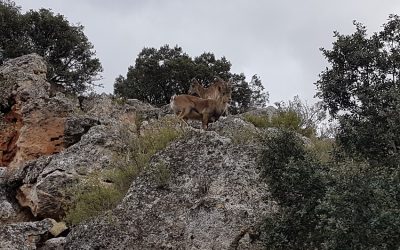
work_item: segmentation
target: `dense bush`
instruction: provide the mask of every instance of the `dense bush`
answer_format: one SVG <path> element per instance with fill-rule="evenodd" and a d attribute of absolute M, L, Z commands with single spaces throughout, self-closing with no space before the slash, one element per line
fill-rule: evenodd
<path fill-rule="evenodd" d="M 325 184 L 321 174 L 320 166 L 318 160 L 306 150 L 302 140 L 293 132 L 282 130 L 277 135 L 273 135 L 265 141 L 265 149 L 262 155 L 261 164 L 265 178 L 270 187 L 271 194 L 276 200 L 280 206 L 280 210 L 274 217 L 268 218 L 265 224 L 265 239 L 268 249 L 313 249 L 319 245 L 320 230 L 318 227 L 318 219 L 316 216 L 315 210 L 325 193 Z"/>
<path fill-rule="evenodd" d="M 357 162 L 353 160 L 347 160 L 332 167 L 328 173 L 329 183 L 325 196 L 321 201 L 316 212 L 319 218 L 319 226 L 324 236 L 324 243 L 326 248 L 331 249 L 399 249 L 400 245 L 400 214 L 399 171 L 389 172 L 384 168 L 375 168 L 365 162 Z"/>
<path fill-rule="evenodd" d="M 265 147 L 260 164 L 267 182 L 270 186 L 271 193 L 280 206 L 279 211 L 265 220 L 264 231 L 265 243 L 268 249 L 399 249 L 400 243 L 400 170 L 396 168 L 379 167 L 371 165 L 365 161 L 345 158 L 340 152 L 323 161 L 315 154 L 319 151 L 312 146 L 307 146 L 292 132 L 282 131 L 265 140 Z M 328 150 L 325 146 L 318 150 Z"/>

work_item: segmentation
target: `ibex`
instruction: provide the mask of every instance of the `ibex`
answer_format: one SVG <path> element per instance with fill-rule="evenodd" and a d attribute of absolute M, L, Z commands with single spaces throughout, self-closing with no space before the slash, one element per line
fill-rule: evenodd
<path fill-rule="evenodd" d="M 197 94 L 200 98 L 207 99 L 211 99 L 216 100 L 224 95 L 228 95 L 230 100 L 232 91 L 231 89 L 232 83 L 232 79 L 231 79 L 227 82 L 224 81 L 224 80 L 217 76 L 214 80 L 214 81 L 208 88 L 203 86 L 195 79 L 192 80 L 192 83 L 189 89 L 188 94 L 193 95 L 193 94 Z M 226 115 L 228 110 L 228 105 L 226 105 L 225 109 L 222 114 Z"/>
<path fill-rule="evenodd" d="M 218 99 L 218 97 L 222 96 L 222 94 L 227 92 L 230 91 L 231 87 L 231 79 L 229 82 L 225 82 L 222 78 L 216 77 L 216 79 L 213 84 L 211 84 L 208 88 L 204 87 L 195 79 L 192 80 L 192 83 L 189 89 L 188 94 L 193 95 L 193 94 L 197 94 L 200 98 L 207 99 L 214 99 L 214 100 Z"/>
<path fill-rule="evenodd" d="M 202 121 L 202 129 L 208 129 L 208 123 L 217 121 L 223 112 L 225 112 L 227 106 L 230 99 L 230 93 L 225 93 L 216 100 L 208 99 L 203 99 L 195 96 L 187 95 L 175 95 L 171 97 L 170 107 L 178 117 L 183 120 L 187 124 L 187 119 L 194 120 L 198 120 Z"/>

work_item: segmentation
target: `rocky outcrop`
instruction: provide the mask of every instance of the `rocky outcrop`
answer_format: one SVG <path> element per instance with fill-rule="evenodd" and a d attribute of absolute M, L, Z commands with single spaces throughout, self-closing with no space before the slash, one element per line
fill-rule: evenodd
<path fill-rule="evenodd" d="M 65 117 L 73 111 L 74 107 L 74 103 L 65 98 L 49 98 L 49 91 L 50 85 L 46 80 L 46 75 L 47 69 L 43 59 L 39 56 L 35 54 L 29 55 L 7 61 L 0 69 L 0 86 L 1 100 L 0 105 L 3 116 L 0 126 L 2 128 L 0 134 L 0 166 L 6 166 L 10 169 L 16 169 L 23 163 L 29 160 L 35 159 L 43 155 L 50 155 L 59 152 L 64 148 L 63 141 Z"/>
<path fill-rule="evenodd" d="M 0 220 L 4 225 L 0 227 L 0 249 L 212 249 L 262 249 L 260 226 L 264 217 L 278 208 L 275 202 L 270 199 L 267 185 L 261 178 L 257 163 L 263 134 L 272 133 L 274 129 L 260 129 L 244 121 L 243 116 L 225 116 L 210 126 L 210 131 L 200 132 L 195 129 L 182 129 L 185 135 L 151 158 L 151 162 L 133 182 L 119 207 L 70 229 L 61 221 L 69 201 L 66 191 L 70 186 L 83 181 L 93 173 L 110 167 L 116 152 L 121 152 L 127 147 L 125 138 L 134 138 L 155 127 L 160 126 L 160 117 L 169 116 L 170 111 L 168 105 L 159 109 L 133 99 L 124 100 L 105 95 L 91 95 L 79 98 L 51 91 L 45 77 L 46 67 L 42 58 L 34 54 L 7 61 L 0 69 Z M 271 111 L 255 111 L 267 114 Z"/>
<path fill-rule="evenodd" d="M 46 66 L 43 59 L 36 53 L 7 61 L 0 68 L 0 92 L 2 98 L 0 102 L 1 111 L 0 124 L 0 166 L 2 170 L 0 186 L 0 203 L 5 206 L 0 213 L 1 220 L 9 222 L 23 220 L 25 211 L 24 207 L 28 208 L 33 216 L 39 218 L 53 218 L 58 219 L 63 216 L 66 199 L 64 190 L 69 186 L 84 179 L 91 172 L 100 170 L 108 165 L 114 153 L 121 145 L 121 127 L 130 125 L 136 131 L 136 111 L 132 105 L 117 105 L 109 95 L 92 95 L 81 99 L 74 96 L 69 96 L 56 92 L 50 94 L 50 85 L 46 80 Z M 15 204 L 18 200 L 19 206 Z"/>
<path fill-rule="evenodd" d="M 33 222 L 28 222 L 13 224 L 9 224 L 0 226 L 0 249 L 18 249 L 25 250 L 38 249 L 38 247 L 45 242 L 45 240 L 52 236 L 50 232 L 54 226 L 55 221 L 50 219 L 45 219 L 45 220 Z"/>
<path fill-rule="evenodd" d="M 213 131 L 203 133 L 191 132 L 183 139 L 173 143 L 153 158 L 151 167 L 134 181 L 129 191 L 120 205 L 108 214 L 72 229 L 71 233 L 67 236 L 66 249 L 206 249 L 262 249 L 262 244 L 259 237 L 262 218 L 276 209 L 275 203 L 269 199 L 267 185 L 261 180 L 260 171 L 257 166 L 258 153 L 260 149 L 259 145 L 251 145 L 245 146 L 236 144 L 228 137 L 224 137 Z"/>
<path fill-rule="evenodd" d="M 112 159 L 114 150 L 115 152 L 121 144 L 121 140 L 118 126 L 112 126 L 98 125 L 93 127 L 83 136 L 79 142 L 71 146 L 57 155 L 42 157 L 37 160 L 29 162 L 22 167 L 21 172 L 9 178 L 19 179 L 23 177 L 22 181 L 23 185 L 19 189 L 17 196 L 18 201 L 22 205 L 30 208 L 34 216 L 55 218 L 60 219 L 63 215 L 65 203 L 65 188 L 81 180 L 94 171 L 103 169 L 109 165 Z"/>

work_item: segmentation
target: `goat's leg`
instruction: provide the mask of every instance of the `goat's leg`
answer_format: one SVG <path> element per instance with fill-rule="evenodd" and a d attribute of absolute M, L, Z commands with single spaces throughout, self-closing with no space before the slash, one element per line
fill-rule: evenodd
<path fill-rule="evenodd" d="M 190 112 L 190 110 L 188 109 L 183 109 L 179 115 L 178 114 L 178 118 L 182 121 L 188 126 L 190 125 L 187 122 L 187 118 L 188 120 L 187 116 Z"/>
<path fill-rule="evenodd" d="M 205 130 L 209 129 L 208 128 L 208 121 L 209 123 L 208 119 L 208 115 L 206 112 L 204 115 L 203 113 L 202 122 L 202 128 Z"/>

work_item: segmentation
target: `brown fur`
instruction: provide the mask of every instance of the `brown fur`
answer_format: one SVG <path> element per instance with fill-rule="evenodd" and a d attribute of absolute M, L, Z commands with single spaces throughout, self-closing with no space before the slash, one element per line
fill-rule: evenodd
<path fill-rule="evenodd" d="M 208 87 L 204 87 L 195 79 L 193 79 L 188 94 L 192 94 L 190 95 L 197 94 L 200 98 L 207 99 L 213 99 L 215 100 L 231 91 L 230 82 L 225 82 L 220 78 L 219 77 L 207 88 Z"/>
<path fill-rule="evenodd" d="M 197 97 L 189 95 L 174 95 L 171 99 L 170 105 L 175 114 L 187 124 L 187 119 L 194 120 L 198 120 L 202 121 L 202 129 L 208 129 L 208 123 L 218 120 L 222 113 L 225 111 L 229 101 L 229 96 L 225 95 L 220 97 L 216 100 L 208 99 L 204 99 Z"/>

